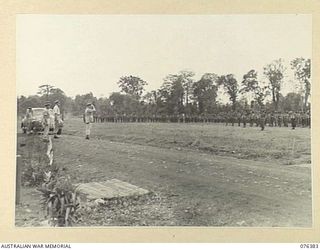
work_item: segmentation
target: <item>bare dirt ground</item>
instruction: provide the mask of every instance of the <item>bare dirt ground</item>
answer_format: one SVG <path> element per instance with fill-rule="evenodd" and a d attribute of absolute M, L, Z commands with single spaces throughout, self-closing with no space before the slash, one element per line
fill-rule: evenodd
<path fill-rule="evenodd" d="M 114 178 L 125 181 L 151 191 L 149 195 L 111 201 L 106 205 L 88 206 L 81 209 L 81 219 L 76 226 L 224 226 L 291 227 L 312 227 L 311 160 L 310 130 L 306 128 L 298 128 L 294 131 L 288 128 L 266 128 L 266 131 L 261 131 L 257 128 L 227 127 L 221 124 L 167 124 L 137 123 L 117 124 L 111 123 L 93 124 L 91 140 L 84 140 L 84 124 L 77 118 L 66 120 L 62 137 L 54 141 L 55 160 L 59 167 L 65 168 L 66 174 L 70 175 L 74 183 L 108 180 Z M 43 217 L 34 188 L 26 187 L 23 190 L 22 204 L 16 207 L 16 226 L 38 226 Z M 19 153 L 24 155 L 25 148 L 19 148 Z"/>

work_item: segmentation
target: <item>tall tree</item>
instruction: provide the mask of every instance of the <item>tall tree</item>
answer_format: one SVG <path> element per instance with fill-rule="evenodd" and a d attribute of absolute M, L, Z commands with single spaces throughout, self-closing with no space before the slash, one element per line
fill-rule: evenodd
<path fill-rule="evenodd" d="M 164 80 L 164 82 L 160 89 L 160 93 L 161 97 L 165 104 L 166 108 L 167 114 L 172 115 L 176 115 L 180 114 L 184 112 L 184 90 L 182 78 L 178 75 L 174 75 L 170 74 L 171 75 L 166 76 Z"/>
<path fill-rule="evenodd" d="M 158 92 L 153 90 L 154 91 L 149 92 L 144 95 L 143 100 L 145 103 L 145 111 L 147 112 L 148 116 L 156 116 L 158 112 L 158 104 L 159 100 Z"/>
<path fill-rule="evenodd" d="M 110 99 L 104 97 L 100 97 L 97 101 L 97 111 L 98 115 L 102 116 L 103 117 L 109 116 L 113 116 L 114 113 L 112 109 L 111 102 L 110 104 Z"/>
<path fill-rule="evenodd" d="M 258 104 L 260 108 L 264 106 L 264 101 L 266 96 L 268 95 L 267 86 L 261 87 L 257 79 L 257 72 L 254 70 L 250 70 L 248 73 L 243 76 L 242 84 L 242 88 L 240 89 L 239 93 L 252 93 L 254 98 L 254 101 Z"/>
<path fill-rule="evenodd" d="M 44 106 L 43 105 L 43 103 L 38 95 L 32 95 L 27 97 L 23 96 L 22 95 L 19 99 L 18 97 L 17 109 L 19 110 L 17 110 L 19 114 L 23 115 L 25 114 L 28 107 L 36 108 Z"/>
<path fill-rule="evenodd" d="M 63 90 L 61 90 L 61 89 L 51 85 L 42 85 L 38 87 L 39 89 L 37 93 L 39 95 L 40 95 L 41 106 L 43 106 L 43 103 L 47 101 L 48 101 L 53 105 L 55 100 L 59 100 L 61 105 L 60 110 L 63 116 L 67 110 L 70 112 L 72 104 L 71 106 L 69 101 L 68 107 L 64 104 L 66 104 L 67 97 Z"/>
<path fill-rule="evenodd" d="M 301 98 L 301 95 L 298 93 L 290 92 L 285 96 L 281 102 L 281 106 L 284 111 L 286 111 L 299 110 L 299 106 Z"/>
<path fill-rule="evenodd" d="M 232 73 L 227 75 L 223 75 L 218 78 L 218 85 L 223 87 L 228 95 L 229 95 L 229 99 L 232 103 L 232 109 L 235 110 L 236 108 L 236 104 L 239 92 L 239 87 L 237 81 Z"/>
<path fill-rule="evenodd" d="M 141 103 L 134 96 L 126 94 L 122 94 L 118 92 L 114 92 L 109 96 L 110 103 L 112 107 L 113 113 L 117 115 L 135 115 L 139 114 L 140 111 L 141 113 Z"/>
<path fill-rule="evenodd" d="M 310 82 L 311 74 L 311 60 L 309 59 L 300 58 L 296 58 L 291 62 L 291 66 L 294 71 L 295 77 L 298 80 L 302 86 L 300 93 L 305 95 L 304 96 L 303 108 L 306 109 L 311 90 L 311 80 Z"/>
<path fill-rule="evenodd" d="M 52 104 L 53 105 L 56 100 L 59 100 L 60 104 L 60 111 L 62 115 L 62 117 L 64 117 L 64 113 L 68 110 L 65 109 L 67 108 L 66 105 L 67 96 L 65 95 L 64 91 L 59 88 L 53 88 L 52 87 L 51 92 L 47 98 L 47 101 L 50 101 Z"/>
<path fill-rule="evenodd" d="M 185 101 L 184 99 L 185 107 L 189 107 L 188 106 L 192 91 L 192 85 L 194 81 L 192 78 L 193 76 L 194 78 L 195 73 L 191 71 L 180 71 L 178 75 L 179 79 L 181 82 L 184 89 Z"/>
<path fill-rule="evenodd" d="M 111 106 L 112 106 L 112 111 L 113 109 L 114 114 L 118 115 L 122 115 L 124 111 L 124 97 L 125 95 L 118 92 L 113 92 L 110 96 L 109 98 Z"/>
<path fill-rule="evenodd" d="M 118 84 L 121 90 L 121 92 L 123 92 L 132 96 L 137 99 L 140 99 L 142 94 L 144 90 L 144 88 L 147 84 L 147 82 L 136 76 L 129 75 L 131 76 L 127 76 L 121 77 L 119 81 L 118 80 Z"/>
<path fill-rule="evenodd" d="M 37 94 L 41 96 L 46 96 L 44 97 L 48 100 L 47 101 L 49 100 L 49 96 L 52 92 L 52 91 L 54 88 L 54 86 L 46 84 L 45 85 L 41 85 L 38 87 L 39 89 L 37 93 Z"/>
<path fill-rule="evenodd" d="M 73 111 L 74 114 L 76 115 L 83 114 L 84 111 L 88 102 L 93 103 L 96 107 L 97 98 L 93 96 L 93 93 L 91 92 L 83 95 L 76 95 L 74 102 Z"/>
<path fill-rule="evenodd" d="M 216 105 L 217 92 L 218 88 L 215 84 L 218 78 L 219 77 L 215 74 L 207 73 L 203 75 L 201 79 L 193 84 L 193 96 L 197 104 L 199 114 L 208 113 L 212 113 Z"/>
<path fill-rule="evenodd" d="M 269 64 L 265 67 L 264 68 L 264 74 L 267 78 L 269 81 L 269 88 L 272 94 L 272 99 L 274 106 L 274 110 L 278 110 L 279 103 L 280 97 L 280 93 L 285 71 L 286 69 L 283 64 L 283 60 L 282 59 L 278 59 Z"/>

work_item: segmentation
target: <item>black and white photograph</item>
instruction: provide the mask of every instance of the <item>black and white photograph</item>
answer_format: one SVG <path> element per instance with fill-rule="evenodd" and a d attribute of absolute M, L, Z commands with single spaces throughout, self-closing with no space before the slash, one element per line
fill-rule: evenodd
<path fill-rule="evenodd" d="M 15 227 L 208 227 L 231 228 L 312 228 L 314 224 L 311 151 L 312 47 L 312 14 L 240 14 L 218 15 L 89 15 L 18 14 L 16 18 L 16 146 Z"/>

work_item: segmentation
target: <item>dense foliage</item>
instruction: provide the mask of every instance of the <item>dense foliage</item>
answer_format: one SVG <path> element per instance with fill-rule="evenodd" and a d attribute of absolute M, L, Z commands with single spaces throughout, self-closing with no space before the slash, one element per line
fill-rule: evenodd
<path fill-rule="evenodd" d="M 45 101 L 49 101 L 53 104 L 55 100 L 59 99 L 63 114 L 82 115 L 87 103 L 92 102 L 97 110 L 97 115 L 104 117 L 129 116 L 134 117 L 145 117 L 166 116 L 172 117 L 184 115 L 189 116 L 197 116 L 210 115 L 231 110 L 262 109 L 281 111 L 297 110 L 305 110 L 309 108 L 308 102 L 311 88 L 311 59 L 295 58 L 290 64 L 299 85 L 296 91 L 283 96 L 282 91 L 286 70 L 282 59 L 276 60 L 265 66 L 262 75 L 265 79 L 264 83 L 258 79 L 258 73 L 254 68 L 244 75 L 242 80 L 238 81 L 233 74 L 219 75 L 212 73 L 206 73 L 198 80 L 194 79 L 195 73 L 191 71 L 181 71 L 175 74 L 170 74 L 165 77 L 159 89 L 146 92 L 145 87 L 148 83 L 136 75 L 122 76 L 117 83 L 121 91 L 112 93 L 109 97 L 97 98 L 91 92 L 83 95 L 77 95 L 73 98 L 66 96 L 63 90 L 50 85 L 41 85 L 37 94 L 28 97 L 22 96 L 18 97 L 18 114 L 23 115 L 28 107 L 42 107 Z M 227 99 L 222 102 L 222 98 Z"/>

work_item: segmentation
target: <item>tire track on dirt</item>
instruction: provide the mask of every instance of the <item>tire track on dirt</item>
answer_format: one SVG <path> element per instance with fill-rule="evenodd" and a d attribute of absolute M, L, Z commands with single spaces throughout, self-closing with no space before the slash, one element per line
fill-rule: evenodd
<path fill-rule="evenodd" d="M 84 141 L 77 136 L 65 135 L 63 140 L 70 142 L 69 148 L 58 141 L 58 154 L 65 150 L 65 154 L 71 157 L 75 157 L 78 167 L 70 167 L 70 171 L 77 175 L 84 175 L 98 179 L 109 178 L 117 178 L 145 188 L 171 196 L 177 215 L 184 219 L 186 224 L 193 224 L 210 223 L 210 216 L 215 219 L 218 214 L 229 225 L 233 225 L 245 217 L 246 221 L 250 221 L 250 216 L 256 219 L 251 221 L 269 225 L 294 225 L 301 226 L 310 225 L 311 217 L 311 200 L 310 169 L 293 166 L 283 166 L 262 162 L 235 159 L 231 157 L 224 157 L 201 153 L 194 151 L 174 148 L 168 149 L 151 146 L 144 146 L 127 143 L 112 142 L 107 140 L 96 140 Z M 195 216 L 184 218 L 184 210 L 189 207 L 195 211 L 199 210 L 202 212 L 194 212 Z M 76 152 L 89 152 L 80 155 Z M 209 207 L 215 207 L 209 212 Z M 100 175 L 98 178 L 93 175 Z"/>

